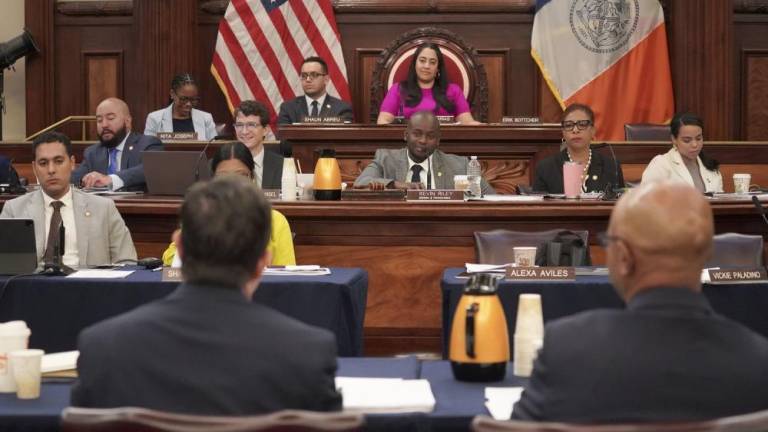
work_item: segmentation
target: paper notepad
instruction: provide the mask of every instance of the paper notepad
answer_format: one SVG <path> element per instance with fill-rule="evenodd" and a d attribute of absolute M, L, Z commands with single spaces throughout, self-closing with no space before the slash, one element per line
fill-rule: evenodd
<path fill-rule="evenodd" d="M 132 270 L 120 270 L 98 269 L 90 269 L 86 270 L 79 270 L 65 277 L 70 278 L 75 278 L 98 279 L 121 279 L 125 278 L 133 272 Z"/>
<path fill-rule="evenodd" d="M 523 391 L 523 387 L 485 387 L 485 396 L 486 400 L 485 405 L 492 417 L 496 420 L 509 420 L 512 414 L 513 406 L 521 397 Z"/>
<path fill-rule="evenodd" d="M 330 269 L 316 265 L 288 265 L 283 267 L 267 267 L 264 272 L 265 275 L 295 275 L 314 276 L 331 274 Z"/>
<path fill-rule="evenodd" d="M 432 412 L 436 403 L 428 380 L 413 380 L 378 378 L 358 378 L 336 377 L 336 385 L 343 396 L 343 406 L 345 411 L 352 411 L 370 413 Z"/>
<path fill-rule="evenodd" d="M 69 351 L 65 352 L 47 354 L 42 357 L 41 368 L 41 372 L 44 373 L 56 372 L 76 369 L 77 360 L 79 356 L 79 351 Z"/>

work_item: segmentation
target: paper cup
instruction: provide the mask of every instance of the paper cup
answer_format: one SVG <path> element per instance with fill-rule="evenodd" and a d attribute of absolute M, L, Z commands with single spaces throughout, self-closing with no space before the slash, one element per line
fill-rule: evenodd
<path fill-rule="evenodd" d="M 460 190 L 465 191 L 469 190 L 470 186 L 469 180 L 467 175 L 455 175 L 454 178 L 454 187 L 456 190 Z"/>
<path fill-rule="evenodd" d="M 543 339 L 544 329 L 542 309 L 541 298 L 539 294 L 520 294 L 518 301 L 518 306 L 515 330 L 515 336 L 519 336 L 528 337 L 536 339 Z"/>
<path fill-rule="evenodd" d="M 519 267 L 531 267 L 535 266 L 535 261 L 536 257 L 537 249 L 536 247 L 514 247 L 513 250 L 514 260 L 515 264 Z"/>
<path fill-rule="evenodd" d="M 522 377 L 527 377 L 531 375 L 534 363 L 537 356 L 538 352 L 542 345 L 543 339 L 524 336 L 515 334 L 514 339 L 513 374 Z"/>
<path fill-rule="evenodd" d="M 8 356 L 10 368 L 17 387 L 16 393 L 19 399 L 34 399 L 39 398 L 40 394 L 41 380 L 41 362 L 44 351 L 36 349 L 11 351 Z"/>
<path fill-rule="evenodd" d="M 567 198 L 578 198 L 581 193 L 582 185 L 582 178 L 584 167 L 582 164 L 574 162 L 564 162 L 563 169 L 564 193 Z"/>
<path fill-rule="evenodd" d="M 28 340 L 31 333 L 24 321 L 14 321 L 0 324 L 0 393 L 11 393 L 16 391 L 16 387 L 15 382 L 11 373 L 8 361 L 8 353 L 14 351 L 26 349 L 28 345 Z"/>
<path fill-rule="evenodd" d="M 745 173 L 738 173 L 734 174 L 733 173 L 734 192 L 738 194 L 745 194 L 749 192 L 749 188 L 751 181 L 751 174 Z"/>

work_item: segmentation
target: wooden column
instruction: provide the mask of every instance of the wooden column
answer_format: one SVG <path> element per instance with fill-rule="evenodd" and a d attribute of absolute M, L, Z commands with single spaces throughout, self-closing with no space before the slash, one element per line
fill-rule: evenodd
<path fill-rule="evenodd" d="M 47 126 L 55 121 L 54 54 L 54 20 L 55 4 L 54 0 L 26 0 L 25 5 L 25 25 L 31 34 L 40 50 L 40 54 L 32 54 L 26 58 L 26 128 L 27 136 Z"/>
<path fill-rule="evenodd" d="M 700 114 L 705 121 L 705 139 L 710 140 L 736 139 L 735 120 L 738 111 L 735 102 L 733 26 L 732 28 L 733 4 L 732 0 L 674 0 L 667 2 L 669 14 L 671 65 L 672 71 L 676 110 L 686 110 Z"/>

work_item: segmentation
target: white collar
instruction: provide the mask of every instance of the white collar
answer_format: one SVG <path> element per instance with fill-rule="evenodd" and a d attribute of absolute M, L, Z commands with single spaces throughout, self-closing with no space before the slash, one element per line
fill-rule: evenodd
<path fill-rule="evenodd" d="M 115 148 L 122 153 L 127 139 L 131 132 L 129 131 L 127 131 L 126 135 L 119 145 L 118 143 L 118 145 Z"/>
<path fill-rule="evenodd" d="M 265 150 L 262 144 L 260 151 L 256 154 L 252 156 L 254 161 L 255 167 L 262 167 L 263 165 L 264 158 L 265 154 Z"/>
<path fill-rule="evenodd" d="M 48 195 L 42 188 L 40 190 L 43 196 L 45 208 L 48 209 L 53 201 L 60 201 L 65 204 L 63 205 L 73 209 L 73 197 L 72 186 L 70 185 L 68 190 L 61 198 L 57 200 Z"/>
<path fill-rule="evenodd" d="M 318 113 L 322 112 L 325 101 L 327 97 L 327 93 L 324 93 L 323 95 L 315 99 L 312 98 L 305 94 L 305 99 L 308 109 L 308 113 L 311 113 L 311 106 L 312 102 L 317 101 L 318 103 Z"/>

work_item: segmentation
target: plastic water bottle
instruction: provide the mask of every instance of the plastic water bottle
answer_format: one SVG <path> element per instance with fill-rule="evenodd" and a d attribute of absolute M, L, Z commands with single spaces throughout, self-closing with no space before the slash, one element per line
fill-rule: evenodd
<path fill-rule="evenodd" d="M 281 182 L 281 197 L 283 201 L 296 201 L 297 197 L 297 177 L 294 160 L 293 158 L 285 158 L 284 161 Z"/>
<path fill-rule="evenodd" d="M 469 187 L 470 192 L 473 197 L 481 197 L 481 165 L 476 156 L 471 156 L 467 166 L 467 172 Z"/>

